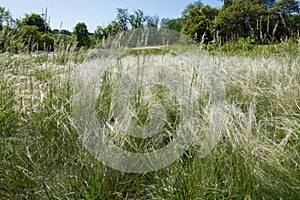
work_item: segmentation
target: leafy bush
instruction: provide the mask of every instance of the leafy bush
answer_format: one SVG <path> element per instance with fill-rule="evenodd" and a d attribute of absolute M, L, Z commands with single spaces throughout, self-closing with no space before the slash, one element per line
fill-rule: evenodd
<path fill-rule="evenodd" d="M 54 49 L 54 44 L 55 40 L 53 36 L 51 34 L 45 33 L 41 35 L 40 42 L 40 46 L 39 44 L 40 50 L 50 51 L 53 51 Z"/>
<path fill-rule="evenodd" d="M 19 38 L 23 46 L 23 49 L 30 52 L 34 51 L 39 49 L 39 42 L 41 37 L 41 33 L 38 31 L 38 27 L 36 26 L 31 26 L 25 25 L 21 30 L 19 33 Z"/>

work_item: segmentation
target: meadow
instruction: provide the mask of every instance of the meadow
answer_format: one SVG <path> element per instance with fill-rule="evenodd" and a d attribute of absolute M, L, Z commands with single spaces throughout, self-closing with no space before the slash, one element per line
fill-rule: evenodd
<path fill-rule="evenodd" d="M 0 57 L 0 199 L 7 199 L 298 199 L 300 194 L 300 43 L 286 43 L 261 46 L 252 46 L 245 43 L 214 49 L 210 52 L 198 49 L 184 49 L 175 55 L 165 52 L 130 52 L 124 56 L 123 60 L 113 59 L 107 61 L 97 49 L 84 52 L 68 52 L 17 54 L 3 53 Z M 197 98 L 197 133 L 201 135 L 199 141 L 195 141 L 174 163 L 157 170 L 143 173 L 129 173 L 120 171 L 104 165 L 83 143 L 82 134 L 75 121 L 73 101 L 77 94 L 76 90 L 87 77 L 97 74 L 90 70 L 87 75 L 78 76 L 78 72 L 93 69 L 97 71 L 107 63 L 121 71 L 128 66 L 137 65 L 144 60 L 154 65 L 159 60 L 169 67 L 179 63 L 173 70 L 184 75 L 178 58 L 188 60 L 183 64 L 192 76 L 195 70 L 199 70 L 199 82 L 194 87 L 199 90 Z M 172 137 L 181 125 L 177 114 L 181 112 L 173 96 L 165 88 L 153 87 L 158 101 L 165 107 L 167 124 L 158 139 L 143 141 L 116 134 L 111 139 L 128 151 L 137 152 L 149 151 L 169 143 Z M 108 120 L 114 121 L 111 116 L 112 95 L 119 95 L 110 93 L 117 80 L 110 67 L 108 71 L 103 70 L 98 86 L 97 98 L 101 100 L 99 104 L 94 98 L 99 126 L 104 126 Z M 145 103 L 151 100 L 141 97 L 142 91 L 133 95 L 132 105 L 136 111 L 135 124 L 145 124 L 150 111 Z M 210 129 L 210 123 L 218 116 L 222 121 L 222 126 L 217 134 L 218 140 L 204 155 L 201 136 L 210 137 L 213 133 Z M 200 83 L 206 76 L 200 76 L 214 68 L 218 73 L 217 82 L 222 82 L 222 89 Z M 222 107 L 218 115 L 209 114 L 213 97 L 222 98 Z M 193 59 L 199 60 L 195 66 L 188 68 L 188 63 L 193 63 Z M 77 114 L 89 112 L 89 104 L 87 109 L 79 110 Z M 154 145 L 150 148 L 143 148 L 149 143 Z M 211 95 L 212 91 L 217 91 L 216 97 Z M 126 94 L 122 94 L 116 97 L 123 98 Z M 85 93 L 81 93 L 81 98 L 85 97 Z"/>

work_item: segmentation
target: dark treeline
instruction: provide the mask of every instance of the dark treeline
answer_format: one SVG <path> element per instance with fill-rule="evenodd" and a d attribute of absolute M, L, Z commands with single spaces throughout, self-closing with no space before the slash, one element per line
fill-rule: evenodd
<path fill-rule="evenodd" d="M 3 7 L 0 7 L 0 52 L 19 52 L 67 50 L 75 46 L 75 49 L 84 48 L 92 48 L 96 46 L 108 37 L 130 29 L 153 27 L 171 29 L 180 32 L 189 36 L 201 44 L 208 44 L 220 45 L 226 42 L 233 42 L 242 39 L 248 39 L 257 44 L 271 44 L 280 42 L 287 39 L 292 40 L 299 40 L 300 21 L 299 8 L 299 1 L 295 0 L 224 0 L 222 8 L 215 8 L 203 4 L 200 0 L 186 6 L 182 13 L 181 17 L 174 19 L 165 18 L 161 19 L 157 16 L 149 16 L 139 9 L 130 14 L 127 9 L 117 8 L 116 13 L 116 18 L 111 23 L 104 27 L 98 26 L 94 33 L 89 33 L 88 28 L 84 22 L 77 23 L 72 32 L 65 30 L 52 30 L 45 15 L 33 14 L 27 14 L 21 19 L 13 19 L 10 12 Z"/>
<path fill-rule="evenodd" d="M 199 42 L 206 43 L 212 41 L 217 43 L 229 41 L 235 41 L 241 38 L 250 38 L 257 43 L 270 43 L 279 42 L 285 39 L 299 39 L 300 20 L 299 9 L 299 2 L 295 0 L 225 0 L 222 8 L 220 9 L 213 8 L 199 4 L 191 5 L 187 15 L 183 16 L 180 20 L 182 21 L 181 32 L 189 35 Z"/>

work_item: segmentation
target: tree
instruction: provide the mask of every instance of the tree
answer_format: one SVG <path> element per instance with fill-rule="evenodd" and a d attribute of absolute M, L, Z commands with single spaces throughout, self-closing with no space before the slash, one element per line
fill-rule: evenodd
<path fill-rule="evenodd" d="M 249 0 L 249 3 L 253 4 L 257 4 L 262 5 L 265 10 L 268 11 L 269 11 L 275 6 L 276 0 Z"/>
<path fill-rule="evenodd" d="M 104 28 L 104 35 L 106 39 L 107 37 L 115 35 L 121 32 L 122 28 L 118 22 L 114 21 L 112 21 L 111 24 L 110 24 Z"/>
<path fill-rule="evenodd" d="M 121 27 L 121 31 L 125 31 L 128 30 L 128 24 L 129 16 L 128 11 L 127 9 L 117 8 L 117 21 L 120 25 Z"/>
<path fill-rule="evenodd" d="M 22 20 L 22 25 L 25 26 L 25 25 L 30 26 L 34 26 L 38 27 L 38 31 L 44 33 L 46 33 L 50 31 L 50 27 L 49 26 L 43 18 L 38 14 L 31 13 L 33 14 L 26 14 L 26 15 Z"/>
<path fill-rule="evenodd" d="M 299 2 L 295 0 L 247 0 L 224 0 L 224 5 L 216 21 L 216 27 L 223 39 L 228 38 L 225 40 L 235 40 L 242 38 L 250 37 L 261 43 L 271 43 L 275 41 L 279 41 L 283 38 L 287 38 L 294 37 L 298 31 L 298 28 Z"/>
<path fill-rule="evenodd" d="M 133 29 L 140 28 L 144 28 L 144 24 L 146 20 L 146 18 L 143 11 L 139 9 L 133 12 L 135 13 L 129 16 L 129 21 Z"/>
<path fill-rule="evenodd" d="M 147 16 L 146 19 L 147 27 L 153 27 L 157 28 L 159 24 L 159 20 L 160 22 L 159 16 L 155 15 L 156 16 Z"/>
<path fill-rule="evenodd" d="M 20 43 L 18 39 L 18 35 L 17 30 L 9 28 L 10 27 L 4 26 L 0 32 L 0 52 L 12 52 L 17 53 L 20 47 Z"/>
<path fill-rule="evenodd" d="M 54 42 L 55 40 L 53 36 L 52 35 L 52 34 L 47 33 L 43 33 L 40 38 L 39 47 L 40 50 L 49 51 L 53 51 L 54 49 Z"/>
<path fill-rule="evenodd" d="M 105 37 L 105 31 L 103 27 L 99 25 L 99 27 L 98 25 L 94 33 L 94 38 L 96 41 L 97 44 L 98 42 L 99 41 Z"/>
<path fill-rule="evenodd" d="M 202 3 L 202 0 L 197 0 L 197 1 L 191 4 L 190 4 L 187 6 L 186 7 L 182 13 L 182 17 L 184 17 L 184 18 L 188 16 L 189 12 L 194 9 L 199 9 L 205 5 Z"/>
<path fill-rule="evenodd" d="M 4 7 L 0 7 L 0 30 L 2 30 L 3 24 L 5 21 L 5 25 L 8 27 L 12 27 L 11 26 L 14 22 L 13 18 L 11 16 L 10 12 L 5 9 Z"/>
<path fill-rule="evenodd" d="M 91 43 L 88 30 L 86 24 L 82 22 L 79 23 L 78 22 L 74 28 L 74 30 L 73 32 L 76 38 L 77 43 L 77 47 L 86 47 L 88 48 L 91 44 Z"/>
<path fill-rule="evenodd" d="M 293 14 L 299 14 L 299 5 L 300 5 L 299 1 L 293 0 L 279 0 L 275 5 L 275 10 L 277 13 L 278 14 L 284 16 L 289 16 Z"/>
<path fill-rule="evenodd" d="M 16 52 L 18 48 L 19 44 L 18 40 L 17 39 L 17 31 L 12 27 L 15 25 L 15 21 L 14 20 L 11 16 L 10 12 L 3 7 L 0 7 L 0 51 L 3 52 L 8 51 L 12 52 Z"/>
<path fill-rule="evenodd" d="M 54 29 L 52 32 L 52 34 L 62 34 L 66 35 L 71 36 L 72 34 L 70 31 L 66 30 L 63 29 L 63 30 Z"/>
<path fill-rule="evenodd" d="M 261 4 L 260 7 L 250 7 L 254 5 L 254 4 L 250 4 L 248 1 L 242 0 L 235 0 L 231 6 L 225 7 L 222 9 L 216 20 L 216 28 L 220 31 L 220 35 L 224 37 L 222 38 L 227 38 L 227 40 L 236 40 L 242 37 L 246 38 L 246 37 L 250 36 L 250 25 L 257 22 L 259 12 L 262 12 L 260 8 L 263 6 Z M 256 4 L 255 3 L 256 6 L 260 4 Z"/>
<path fill-rule="evenodd" d="M 278 17 L 277 22 L 280 21 L 276 36 L 277 40 L 282 38 L 283 37 L 293 37 L 297 31 L 298 32 L 299 32 L 299 28 L 297 30 L 297 27 L 299 27 L 299 8 L 300 3 L 298 1 L 294 0 L 280 0 L 275 4 L 274 11 Z"/>
<path fill-rule="evenodd" d="M 223 0 L 224 6 L 223 4 L 223 8 L 226 8 L 230 6 L 234 3 L 234 0 Z"/>
<path fill-rule="evenodd" d="M 184 33 L 188 35 L 192 38 L 196 40 L 197 42 L 201 42 L 208 41 L 212 39 L 212 24 L 218 14 L 218 9 L 214 8 L 212 8 L 209 6 L 205 6 L 200 9 L 196 8 L 192 9 L 187 16 L 184 24 L 182 29 L 182 33 Z"/>
<path fill-rule="evenodd" d="M 33 51 L 37 50 L 39 49 L 39 45 L 41 36 L 41 34 L 38 30 L 38 28 L 39 27 L 35 26 L 24 25 L 19 33 L 19 36 L 20 40 L 23 45 L 23 49 L 24 49 L 30 52 Z"/>
<path fill-rule="evenodd" d="M 298 14 L 296 15 L 291 15 L 288 19 L 286 23 L 289 25 L 290 29 L 290 37 L 296 38 L 300 38 L 299 37 L 298 33 L 299 35 L 300 25 L 300 15 Z"/>
<path fill-rule="evenodd" d="M 163 18 L 161 21 L 161 27 L 164 28 L 173 30 L 179 32 L 182 30 L 183 25 L 185 21 L 184 18 L 168 19 L 170 18 Z"/>
<path fill-rule="evenodd" d="M 97 28 L 94 33 L 94 37 L 96 41 L 96 43 L 103 39 L 103 38 L 105 39 L 109 37 L 117 34 L 121 32 L 122 30 L 122 28 L 120 24 L 116 21 L 112 21 L 110 24 L 105 27 L 99 26 Z"/>

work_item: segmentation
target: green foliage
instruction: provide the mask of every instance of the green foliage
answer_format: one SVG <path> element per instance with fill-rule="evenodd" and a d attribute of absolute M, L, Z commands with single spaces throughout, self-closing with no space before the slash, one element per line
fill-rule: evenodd
<path fill-rule="evenodd" d="M 142 28 L 144 28 L 146 20 L 146 16 L 145 16 L 143 11 L 139 9 L 134 11 L 134 14 L 131 14 L 129 17 L 129 21 L 133 29 Z"/>
<path fill-rule="evenodd" d="M 128 9 L 118 8 L 117 9 L 117 15 L 116 20 L 114 20 L 109 24 L 106 27 L 98 26 L 93 35 L 94 40 L 96 44 L 101 42 L 111 36 L 113 36 L 123 31 L 125 31 L 129 30 L 129 24 L 131 27 L 131 29 L 146 28 L 153 27 L 158 28 L 159 24 L 160 21 L 159 16 L 155 15 L 156 16 L 146 16 L 142 10 L 135 10 L 133 14 L 128 14 Z"/>
<path fill-rule="evenodd" d="M 115 21 L 113 21 L 113 22 L 106 27 L 105 27 L 104 31 L 104 35 L 107 39 L 108 36 L 112 36 L 117 34 L 121 31 L 121 27 L 120 24 Z"/>
<path fill-rule="evenodd" d="M 117 8 L 117 21 L 120 25 L 121 27 L 121 31 L 125 31 L 129 29 L 128 28 L 129 16 L 128 9 Z"/>
<path fill-rule="evenodd" d="M 95 38 L 97 43 L 102 41 L 102 39 L 106 39 L 110 36 L 113 36 L 121 32 L 122 31 L 122 27 L 118 22 L 114 21 L 112 23 L 107 26 L 103 28 L 102 26 L 98 26 L 96 30 L 95 29 L 94 38 Z"/>
<path fill-rule="evenodd" d="M 12 52 L 16 52 L 18 51 L 20 47 L 20 43 L 19 43 L 17 34 L 17 30 L 12 28 L 15 24 L 15 22 L 11 15 L 9 11 L 7 11 L 4 7 L 0 7 L 0 52 L 7 52 L 5 51 Z"/>
<path fill-rule="evenodd" d="M 75 36 L 77 42 L 77 46 L 78 48 L 82 47 L 86 47 L 86 48 L 90 47 L 91 43 L 88 30 L 86 24 L 82 22 L 78 23 L 77 23 L 75 27 L 73 32 Z"/>
<path fill-rule="evenodd" d="M 204 6 L 204 5 L 202 1 L 203 0 L 199 0 L 195 1 L 195 2 L 188 5 L 186 7 L 182 13 L 182 17 L 184 18 L 188 16 L 191 10 L 195 9 L 199 9 Z"/>
<path fill-rule="evenodd" d="M 163 18 L 161 22 L 161 27 L 167 29 L 169 29 L 179 32 L 181 31 L 185 21 L 184 18 L 168 19 L 170 18 Z"/>
<path fill-rule="evenodd" d="M 188 35 L 192 38 L 198 42 L 202 42 L 201 43 L 210 41 L 212 40 L 213 28 L 213 21 L 218 14 L 218 9 L 214 8 L 209 7 L 211 6 L 206 6 L 199 9 L 197 8 L 191 10 L 185 20 L 185 22 L 181 31 L 183 33 Z"/>
<path fill-rule="evenodd" d="M 297 13 L 299 13 L 299 8 L 300 2 L 295 0 L 280 0 L 275 4 L 275 8 L 274 9 L 279 15 L 286 16 Z"/>
<path fill-rule="evenodd" d="M 125 52 L 122 56 L 135 55 L 135 56 L 146 55 L 162 55 L 170 53 L 171 55 L 171 52 L 165 49 L 155 48 L 147 48 L 149 49 L 145 48 L 146 49 L 140 48 L 142 49 L 132 49 Z"/>
<path fill-rule="evenodd" d="M 16 30 L 8 28 L 7 26 L 4 26 L 2 30 L 0 32 L 0 52 L 10 52 L 17 53 L 21 47 L 21 45 L 18 39 L 18 35 Z"/>
<path fill-rule="evenodd" d="M 227 7 L 223 10 L 220 13 L 216 21 L 216 26 L 219 31 L 220 31 L 220 35 L 224 38 L 227 38 L 227 40 L 231 39 L 232 40 L 236 40 L 240 38 L 241 37 L 248 37 L 250 32 L 249 28 L 249 24 L 250 26 L 254 23 L 255 23 L 262 11 L 261 10 L 261 6 L 257 6 L 253 4 L 251 4 L 247 1 L 239 0 L 235 0 L 232 5 Z"/>
<path fill-rule="evenodd" d="M 70 32 L 65 30 L 66 31 L 62 30 L 61 32 L 54 32 L 53 35 L 55 44 L 54 45 L 55 48 L 54 49 L 58 51 L 68 51 L 72 50 L 73 45 L 74 47 L 74 42 Z"/>
<path fill-rule="evenodd" d="M 34 51 L 39 49 L 39 42 L 41 37 L 41 33 L 38 31 L 38 27 L 36 26 L 23 25 L 22 29 L 19 34 L 19 38 L 22 44 L 23 44 L 24 50 L 29 51 L 29 52 Z"/>
<path fill-rule="evenodd" d="M 66 30 L 62 30 L 54 29 L 52 32 L 52 34 L 61 34 L 69 36 L 73 35 L 72 34 L 70 31 Z"/>
<path fill-rule="evenodd" d="M 4 25 L 8 26 L 6 27 L 11 27 L 14 23 L 14 21 L 12 17 L 10 12 L 3 7 L 0 7 L 0 31 L 1 31 Z M 4 22 L 5 24 L 3 24 Z"/>
<path fill-rule="evenodd" d="M 250 37 L 259 43 L 272 43 L 280 41 L 286 38 L 295 38 L 299 29 L 297 23 L 297 19 L 299 15 L 299 3 L 293 0 L 289 1 L 282 0 L 282 1 L 250 1 L 235 0 L 223 7 L 218 16 L 216 22 L 216 28 L 223 41 L 230 41 L 239 40 L 239 38 L 245 38 Z"/>
<path fill-rule="evenodd" d="M 232 42 L 228 42 L 218 47 L 209 44 L 202 46 L 213 55 L 218 54 L 223 54 L 229 56 L 239 55 L 240 56 L 245 56 L 249 57 L 254 58 L 258 56 L 263 56 L 267 58 L 278 55 L 283 55 L 281 54 L 288 53 L 292 58 L 296 57 L 299 52 L 300 48 L 299 43 L 296 42 L 292 40 L 288 40 L 284 41 L 283 42 L 278 44 L 260 45 L 256 44 L 255 40 L 250 38 L 250 37 L 245 38 L 247 39 L 242 38 L 237 41 Z"/>
<path fill-rule="evenodd" d="M 46 51 L 53 51 L 54 49 L 54 38 L 51 34 L 47 33 L 42 33 L 38 31 L 38 27 L 34 26 L 32 26 L 24 25 L 22 29 L 19 33 L 19 39 L 23 47 L 21 48 L 29 52 L 41 50 Z"/>
<path fill-rule="evenodd" d="M 41 35 L 40 40 L 40 49 L 47 51 L 54 51 L 54 47 L 55 39 L 52 35 L 53 34 L 49 34 L 45 33 Z"/>
<path fill-rule="evenodd" d="M 100 42 L 103 38 L 105 38 L 106 33 L 105 32 L 104 28 L 103 27 L 99 25 L 98 27 L 97 25 L 96 31 L 95 29 L 94 36 L 93 34 L 95 41 L 96 39 L 96 43 Z"/>
<path fill-rule="evenodd" d="M 43 18 L 38 14 L 33 13 L 31 14 L 26 14 L 26 15 L 22 20 L 23 27 L 24 26 L 34 26 L 38 27 L 38 31 L 42 33 L 46 33 L 50 31 L 51 31 L 49 26 Z"/>
<path fill-rule="evenodd" d="M 234 0 L 223 0 L 224 4 L 223 7 L 225 8 L 231 6 L 233 4 Z"/>
<path fill-rule="evenodd" d="M 156 16 L 146 16 L 146 19 L 147 27 L 153 27 L 158 28 L 159 24 L 160 21 L 159 16 L 155 15 Z"/>

